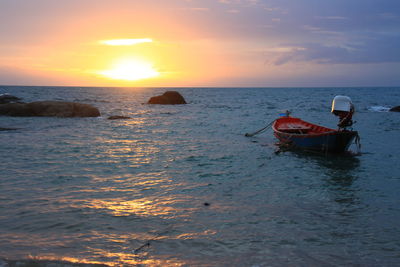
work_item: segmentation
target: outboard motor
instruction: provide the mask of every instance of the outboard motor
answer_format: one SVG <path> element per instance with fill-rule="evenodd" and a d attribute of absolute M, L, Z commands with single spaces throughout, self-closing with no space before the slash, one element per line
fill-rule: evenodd
<path fill-rule="evenodd" d="M 339 117 L 339 121 L 338 126 L 342 130 L 348 127 L 352 126 L 353 122 L 352 120 L 352 116 L 355 110 L 354 111 L 354 106 L 350 98 L 346 96 L 342 96 L 338 95 L 333 99 L 332 106 L 332 111 L 331 111 L 334 115 Z"/>

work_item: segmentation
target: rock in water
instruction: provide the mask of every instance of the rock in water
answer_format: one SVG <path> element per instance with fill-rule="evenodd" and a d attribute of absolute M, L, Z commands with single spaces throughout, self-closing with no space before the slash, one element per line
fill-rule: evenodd
<path fill-rule="evenodd" d="M 150 100 L 146 103 L 151 104 L 170 104 L 168 99 L 162 95 L 158 96 L 155 96 L 150 98 Z"/>
<path fill-rule="evenodd" d="M 22 99 L 15 96 L 13 96 L 7 93 L 3 94 L 0 94 L 0 104 L 13 103 L 17 103 L 21 102 Z"/>
<path fill-rule="evenodd" d="M 394 106 L 396 107 L 392 107 L 389 111 L 396 112 L 400 112 L 400 106 Z"/>
<path fill-rule="evenodd" d="M 0 127 L 0 131 L 8 131 L 19 130 L 16 128 L 8 128 Z"/>
<path fill-rule="evenodd" d="M 0 105 L 0 115 L 15 116 L 38 116 L 61 117 L 97 117 L 101 115 L 98 109 L 88 104 L 76 103 L 72 102 L 50 101 L 37 101 L 39 102 L 23 103 L 12 103 L 4 104 Z"/>
<path fill-rule="evenodd" d="M 174 104 L 187 104 L 187 103 L 183 97 L 179 92 L 175 91 L 168 91 L 164 93 L 163 96 L 169 99 L 170 102 Z"/>
<path fill-rule="evenodd" d="M 123 119 L 132 119 L 131 117 L 119 115 L 115 115 L 108 117 L 108 120 L 112 120 Z"/>
<path fill-rule="evenodd" d="M 157 104 L 168 105 L 183 104 L 187 104 L 185 100 L 181 94 L 179 92 L 175 91 L 168 91 L 163 94 L 163 95 L 151 97 L 149 101 L 148 100 L 148 104 Z"/>

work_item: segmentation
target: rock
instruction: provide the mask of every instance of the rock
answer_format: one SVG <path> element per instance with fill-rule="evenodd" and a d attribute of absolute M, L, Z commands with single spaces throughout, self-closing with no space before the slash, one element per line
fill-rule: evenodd
<path fill-rule="evenodd" d="M 163 95 L 151 97 L 149 101 L 148 100 L 148 104 L 159 104 L 168 105 L 183 104 L 187 104 L 185 100 L 182 95 L 178 92 L 174 91 L 168 91 L 163 94 Z"/>
<path fill-rule="evenodd" d="M 168 98 L 167 98 L 162 95 L 161 96 L 157 96 L 151 97 L 149 101 L 148 100 L 148 104 L 170 104 Z"/>
<path fill-rule="evenodd" d="M 15 96 L 9 95 L 11 94 L 5 93 L 7 94 L 0 94 L 0 104 L 13 103 L 17 103 L 21 102 L 22 99 Z"/>
<path fill-rule="evenodd" d="M 4 104 L 0 105 L 0 115 L 15 116 L 39 116 L 62 117 L 97 117 L 101 115 L 98 109 L 88 104 L 76 103 L 72 102 L 50 101 L 37 101 L 39 102 L 23 103 L 12 103 Z"/>
<path fill-rule="evenodd" d="M 30 113 L 32 113 L 27 105 L 28 104 L 20 103 L 7 103 L 9 104 L 4 104 L 0 105 L 0 115 L 17 116 L 34 116 Z"/>
<path fill-rule="evenodd" d="M 115 115 L 108 117 L 108 120 L 112 120 L 123 119 L 132 119 L 131 117 L 118 115 Z"/>
<path fill-rule="evenodd" d="M 9 131 L 18 130 L 18 128 L 8 128 L 0 127 L 0 131 Z"/>
<path fill-rule="evenodd" d="M 396 112 L 400 112 L 400 106 L 394 106 L 396 107 L 392 107 L 389 111 Z"/>

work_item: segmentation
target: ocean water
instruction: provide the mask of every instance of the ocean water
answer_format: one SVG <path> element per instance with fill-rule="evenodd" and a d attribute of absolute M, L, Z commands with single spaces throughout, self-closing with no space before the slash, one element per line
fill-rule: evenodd
<path fill-rule="evenodd" d="M 69 266 L 73 263 L 121 266 L 400 266 L 400 173 L 398 152 L 400 148 L 400 113 L 388 112 L 389 107 L 400 105 L 400 88 L 173 88 L 181 93 L 189 104 L 169 106 L 143 104 L 152 96 L 160 94 L 171 88 L 90 88 L 68 87 L 20 87 L 0 86 L 0 92 L 22 97 L 24 101 L 52 100 L 73 101 L 91 104 L 99 108 L 103 116 L 96 118 L 0 117 L 0 127 L 19 128 L 13 131 L 0 131 L 0 266 L 22 266 L 29 260 L 35 260 L 34 266 Z M 249 138 L 243 134 L 258 130 L 276 118 L 282 110 L 291 109 L 292 115 L 329 127 L 336 127 L 337 118 L 330 114 L 330 105 L 334 95 L 350 95 L 356 108 L 354 129 L 359 130 L 363 153 L 355 157 L 290 152 L 276 153 L 275 139 L 271 131 Z M 133 117 L 128 120 L 106 120 L 110 115 L 123 115 Z"/>

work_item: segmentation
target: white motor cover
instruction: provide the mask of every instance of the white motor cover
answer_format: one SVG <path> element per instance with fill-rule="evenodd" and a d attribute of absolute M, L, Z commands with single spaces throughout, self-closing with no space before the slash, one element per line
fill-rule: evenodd
<path fill-rule="evenodd" d="M 351 97 L 338 95 L 339 96 L 335 96 L 332 103 L 332 108 L 331 112 L 333 113 L 335 111 L 341 111 L 350 112 L 352 109 L 353 104 L 350 98 Z"/>

